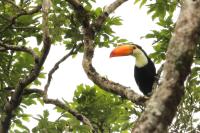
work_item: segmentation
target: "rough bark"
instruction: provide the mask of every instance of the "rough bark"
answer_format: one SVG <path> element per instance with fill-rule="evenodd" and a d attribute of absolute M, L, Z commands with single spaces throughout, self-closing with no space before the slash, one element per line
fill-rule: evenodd
<path fill-rule="evenodd" d="M 184 0 L 182 7 L 181 12 L 176 24 L 175 31 L 170 41 L 169 46 L 167 51 L 166 62 L 164 65 L 162 81 L 158 88 L 149 101 L 145 110 L 134 127 L 131 133 L 160 133 L 167 132 L 167 129 L 176 113 L 177 108 L 184 93 L 184 82 L 189 73 L 190 73 L 190 69 L 195 48 L 199 37 L 200 29 L 200 0 Z"/>

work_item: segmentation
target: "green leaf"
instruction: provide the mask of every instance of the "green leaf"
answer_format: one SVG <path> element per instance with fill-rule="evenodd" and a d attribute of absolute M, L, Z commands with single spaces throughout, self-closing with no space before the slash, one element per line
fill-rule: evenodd
<path fill-rule="evenodd" d="M 103 12 L 102 9 L 103 8 L 98 7 L 95 11 L 96 16 L 98 16 Z"/>
<path fill-rule="evenodd" d="M 26 121 L 27 122 L 31 121 L 30 120 L 30 116 L 32 115 L 26 114 L 22 114 L 21 116 L 22 120 Z"/>
<path fill-rule="evenodd" d="M 135 0 L 134 4 L 136 4 L 141 0 Z"/>
<path fill-rule="evenodd" d="M 146 0 L 142 0 L 140 4 L 140 8 L 148 1 Z"/>
<path fill-rule="evenodd" d="M 155 35 L 153 34 L 149 34 L 145 35 L 145 38 L 155 38 Z"/>

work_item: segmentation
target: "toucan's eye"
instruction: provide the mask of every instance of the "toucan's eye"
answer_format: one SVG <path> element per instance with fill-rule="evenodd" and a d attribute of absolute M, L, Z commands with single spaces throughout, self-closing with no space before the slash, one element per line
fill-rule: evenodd
<path fill-rule="evenodd" d="M 134 49 L 136 49 L 135 45 L 133 48 Z"/>

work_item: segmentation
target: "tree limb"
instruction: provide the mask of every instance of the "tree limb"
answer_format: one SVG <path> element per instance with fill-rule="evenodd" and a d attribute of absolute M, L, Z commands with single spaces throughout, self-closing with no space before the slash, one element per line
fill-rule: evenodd
<path fill-rule="evenodd" d="M 95 131 L 90 121 L 87 117 L 80 113 L 75 110 L 72 109 L 64 103 L 57 99 L 53 99 L 47 98 L 44 101 L 44 103 L 49 104 L 51 104 L 61 108 L 62 109 L 70 113 L 71 114 L 77 119 L 82 122 L 86 125 L 90 127 L 89 128 L 93 131 L 91 132 L 95 133 Z M 28 88 L 24 89 L 23 95 L 29 95 L 33 93 L 39 94 L 41 97 L 45 97 L 43 96 L 46 95 L 44 91 L 40 89 L 33 88 L 31 89 Z M 7 87 L 5 88 L 4 89 L 4 90 L 11 91 L 15 90 L 14 89 L 14 87 Z"/>
<path fill-rule="evenodd" d="M 108 18 L 109 14 L 110 14 L 116 10 L 120 5 L 129 0 L 117 0 L 115 1 L 107 7 L 106 7 L 104 11 L 97 19 L 94 23 L 93 26 L 94 30 L 99 31 L 106 19 Z"/>
<path fill-rule="evenodd" d="M 40 95 L 41 96 L 45 95 L 44 94 L 44 91 L 43 90 L 34 88 L 30 89 L 29 88 L 25 88 L 23 92 L 23 97 L 25 95 L 29 95 L 35 93 Z M 13 87 L 6 87 L 3 89 L 9 92 L 9 93 L 13 93 L 13 92 L 15 88 Z"/>
<path fill-rule="evenodd" d="M 0 49 L 1 47 L 3 51 L 4 48 L 4 50 L 8 50 L 19 51 L 25 52 L 31 55 L 31 57 L 32 55 L 36 63 L 37 62 L 39 61 L 39 57 L 38 56 L 31 48 L 27 48 L 27 47 L 20 45 L 22 46 L 17 45 L 13 45 L 5 44 L 1 41 L 0 42 Z"/>
<path fill-rule="evenodd" d="M 51 99 L 47 98 L 46 100 L 45 98 L 45 103 L 48 104 L 52 104 L 58 107 L 62 108 L 62 109 L 67 111 L 75 117 L 80 121 L 84 123 L 84 124 L 89 126 L 89 127 L 92 131 L 94 133 L 96 132 L 93 127 L 89 119 L 83 115 L 72 109 L 67 106 L 63 103 L 57 99 Z"/>
<path fill-rule="evenodd" d="M 170 124 L 177 110 L 177 106 L 178 106 L 184 93 L 184 82 L 191 70 L 190 69 L 193 59 L 194 52 L 200 33 L 200 0 L 184 0 L 180 15 L 177 21 L 174 34 L 171 39 L 169 45 L 167 52 L 166 61 L 164 65 L 163 74 L 161 83 L 158 88 L 152 96 L 148 103 L 146 108 L 139 119 L 139 120 L 134 126 L 132 133 L 150 133 L 154 132 L 159 133 L 167 132 L 167 128 Z"/>
<path fill-rule="evenodd" d="M 80 8 L 83 8 L 83 7 L 80 2 L 79 0 L 66 0 L 67 2 L 71 4 L 74 8 L 76 10 Z M 83 10 L 84 10 L 85 9 L 83 9 Z"/>

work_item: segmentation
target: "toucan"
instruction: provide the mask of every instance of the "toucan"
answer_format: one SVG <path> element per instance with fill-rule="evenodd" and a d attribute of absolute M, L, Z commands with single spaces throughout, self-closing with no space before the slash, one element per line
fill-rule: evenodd
<path fill-rule="evenodd" d="M 156 71 L 155 66 L 152 60 L 150 59 L 145 51 L 139 45 L 131 43 L 126 43 L 128 44 L 123 44 L 119 45 L 111 51 L 110 56 L 111 57 L 127 56 L 130 55 L 135 57 L 136 59 L 135 63 L 134 74 L 135 80 L 141 92 L 146 96 L 150 96 L 152 92 L 152 90 L 153 84 L 156 78 Z"/>

